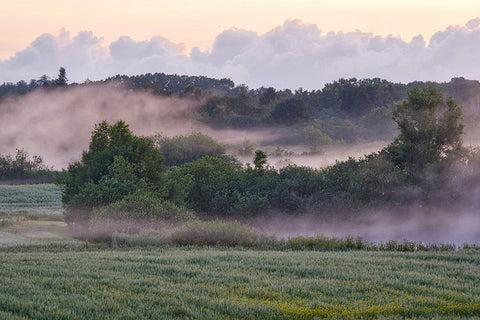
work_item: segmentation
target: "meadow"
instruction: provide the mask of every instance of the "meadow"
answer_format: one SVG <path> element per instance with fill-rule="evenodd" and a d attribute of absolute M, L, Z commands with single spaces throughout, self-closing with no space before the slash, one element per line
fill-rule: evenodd
<path fill-rule="evenodd" d="M 338 252 L 298 251 L 272 251 L 186 247 L 180 248 L 122 250 L 114 249 L 8 249 L 0 252 L 0 318 L 7 319 L 312 319 L 329 318 L 355 319 L 364 318 L 401 319 L 407 318 L 422 319 L 478 318 L 480 314 L 480 251 L 402 253 L 353 251 Z"/>

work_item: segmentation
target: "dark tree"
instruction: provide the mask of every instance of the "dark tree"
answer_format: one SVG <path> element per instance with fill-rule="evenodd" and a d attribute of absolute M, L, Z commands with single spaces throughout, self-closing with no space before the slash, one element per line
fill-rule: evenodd
<path fill-rule="evenodd" d="M 254 159 L 253 161 L 254 167 L 257 172 L 264 171 L 267 164 L 267 155 L 264 151 L 260 150 L 256 150 L 255 153 Z"/>
<path fill-rule="evenodd" d="M 259 103 L 262 105 L 267 105 L 271 102 L 275 101 L 276 97 L 276 91 L 273 87 L 269 87 L 264 89 L 259 99 Z"/>
<path fill-rule="evenodd" d="M 68 80 L 66 76 L 66 71 L 64 67 L 61 67 L 59 70 L 59 74 L 57 79 L 55 81 L 55 85 L 58 86 L 67 86 Z"/>
<path fill-rule="evenodd" d="M 276 105 L 271 114 L 271 118 L 274 122 L 285 125 L 292 125 L 297 123 L 308 119 L 307 107 L 304 101 L 296 98 L 291 98 L 282 101 Z"/>

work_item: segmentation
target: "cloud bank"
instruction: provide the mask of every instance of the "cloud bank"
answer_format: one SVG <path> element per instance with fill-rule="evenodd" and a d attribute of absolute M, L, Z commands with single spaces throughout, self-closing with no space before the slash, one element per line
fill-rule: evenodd
<path fill-rule="evenodd" d="M 409 41 L 393 36 L 382 36 L 359 31 L 322 33 L 317 25 L 305 23 L 300 20 L 290 20 L 264 34 L 238 29 L 225 30 L 217 36 L 210 50 L 203 51 L 196 47 L 188 51 L 186 46 L 161 37 L 155 37 L 146 41 L 137 41 L 127 36 L 121 37 L 107 46 L 102 39 L 91 32 L 83 31 L 72 37 L 66 30 L 61 30 L 58 35 L 42 34 L 27 47 L 6 60 L 0 60 L 0 82 L 12 82 L 37 78 L 45 74 L 54 78 L 60 66 L 65 67 L 70 81 L 81 82 L 87 79 L 96 80 L 119 74 L 131 75 L 158 72 L 230 78 L 238 84 L 243 83 L 253 88 L 264 86 L 295 89 L 301 87 L 308 89 L 319 89 L 326 83 L 342 77 L 347 78 L 353 77 L 362 78 L 380 77 L 391 81 L 406 82 L 417 80 L 447 81 L 458 76 L 475 79 L 480 79 L 480 17 L 469 21 L 463 26 L 450 26 L 434 34 L 428 42 L 420 34 Z"/>

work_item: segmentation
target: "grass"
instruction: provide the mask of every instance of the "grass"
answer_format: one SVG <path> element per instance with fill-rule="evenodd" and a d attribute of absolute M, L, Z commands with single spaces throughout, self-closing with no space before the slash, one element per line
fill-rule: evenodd
<path fill-rule="evenodd" d="M 270 251 L 202 248 L 169 248 L 145 250 L 79 249 L 8 250 L 0 251 L 0 318 L 11 319 L 263 319 L 378 318 L 395 319 L 414 318 L 443 319 L 480 317 L 480 251 L 432 252 L 372 252 L 358 251 L 336 252 L 301 251 Z"/>
<path fill-rule="evenodd" d="M 61 192 L 59 187 L 53 184 L 37 184 L 35 185 L 0 185 L 0 212 L 10 213 L 19 212 L 37 213 L 42 214 L 61 215 L 63 211 L 61 199 Z"/>

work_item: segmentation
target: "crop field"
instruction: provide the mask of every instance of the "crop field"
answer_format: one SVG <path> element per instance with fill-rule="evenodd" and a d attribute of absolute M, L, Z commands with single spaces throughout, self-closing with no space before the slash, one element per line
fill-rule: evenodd
<path fill-rule="evenodd" d="M 36 249 L 0 250 L 0 318 L 8 319 L 285 319 L 350 318 L 381 318 L 385 319 L 426 318 L 431 319 L 476 318 L 480 317 L 480 251 L 402 253 L 353 251 L 338 252 L 292 251 L 264 251 L 229 249 L 188 248 L 138 249 L 133 251 L 114 249 Z"/>
<path fill-rule="evenodd" d="M 62 214 L 61 192 L 59 187 L 53 184 L 38 184 L 36 185 L 0 185 L 0 212 L 10 213 L 17 212 L 24 212 L 48 214 Z"/>

